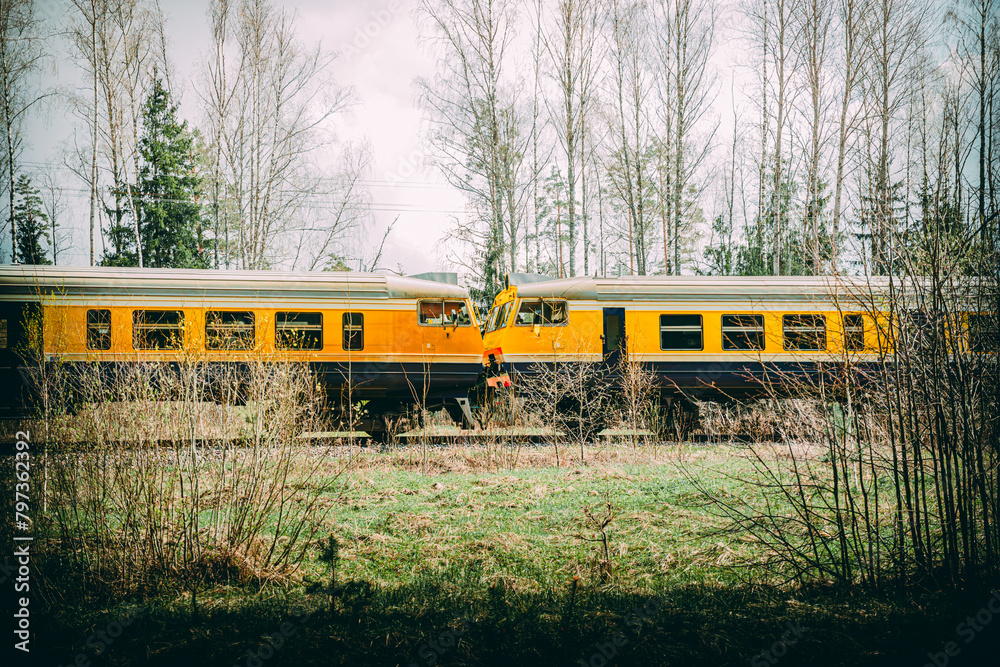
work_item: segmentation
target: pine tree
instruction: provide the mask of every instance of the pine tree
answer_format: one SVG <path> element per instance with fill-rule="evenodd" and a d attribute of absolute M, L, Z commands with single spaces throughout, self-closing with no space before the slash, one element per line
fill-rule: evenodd
<path fill-rule="evenodd" d="M 133 190 L 142 238 L 144 262 L 147 267 L 204 268 L 208 266 L 209 253 L 203 253 L 205 246 L 202 231 L 201 206 L 195 201 L 200 194 L 201 178 L 197 175 L 194 140 L 186 121 L 178 122 L 177 109 L 159 78 L 154 77 L 152 89 L 147 99 L 143 115 L 144 132 L 139 145 L 141 167 Z"/>
<path fill-rule="evenodd" d="M 32 184 L 29 176 L 23 173 L 19 175 L 15 191 L 17 197 L 14 209 L 14 221 L 18 228 L 17 251 L 18 262 L 22 264 L 41 264 L 48 265 L 52 263 L 42 245 L 43 240 L 51 247 L 48 228 L 48 218 L 44 211 L 39 191 Z"/>

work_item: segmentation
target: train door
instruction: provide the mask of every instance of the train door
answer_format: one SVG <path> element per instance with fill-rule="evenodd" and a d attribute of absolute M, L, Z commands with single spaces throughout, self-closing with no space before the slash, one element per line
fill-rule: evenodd
<path fill-rule="evenodd" d="M 616 366 L 627 353 L 627 346 L 625 328 L 625 308 L 603 308 L 603 355 L 605 366 Z"/>

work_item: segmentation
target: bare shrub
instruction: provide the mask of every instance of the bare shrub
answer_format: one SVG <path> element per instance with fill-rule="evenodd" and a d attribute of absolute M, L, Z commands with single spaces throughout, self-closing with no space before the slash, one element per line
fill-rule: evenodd
<path fill-rule="evenodd" d="M 481 437 L 487 461 L 487 465 L 490 469 L 499 468 L 515 469 L 521 457 L 522 448 L 532 433 L 542 428 L 542 421 L 528 408 L 526 399 L 509 388 L 491 392 L 479 410 L 478 421 L 483 431 Z"/>
<path fill-rule="evenodd" d="M 527 411 L 534 414 L 544 427 L 551 428 L 553 445 L 557 460 L 557 465 L 561 465 L 560 444 L 564 436 L 568 437 L 567 445 L 578 449 L 581 463 L 584 459 L 584 446 L 591 437 L 609 401 L 603 370 L 599 364 L 580 362 L 565 362 L 557 359 L 550 363 L 539 362 L 532 367 L 529 373 L 519 377 L 520 389 L 525 399 Z"/>
<path fill-rule="evenodd" d="M 614 570 L 610 544 L 610 528 L 616 517 L 614 508 L 609 493 L 605 492 L 603 502 L 596 507 L 582 506 L 582 517 L 577 520 L 579 530 L 572 536 L 582 541 L 595 544 L 595 548 L 592 560 L 592 570 L 601 584 L 605 584 L 612 580 Z"/>
<path fill-rule="evenodd" d="M 902 276 L 861 286 L 840 304 L 844 313 L 863 313 L 869 328 L 869 350 L 830 355 L 815 372 L 769 377 L 770 399 L 751 407 L 720 407 L 707 411 L 712 428 L 739 428 L 752 435 L 747 451 L 757 474 L 743 482 L 756 488 L 764 502 L 754 505 L 701 486 L 702 493 L 732 524 L 733 531 L 749 533 L 766 545 L 772 555 L 765 564 L 779 578 L 802 583 L 816 579 L 876 587 L 895 579 L 932 578 L 952 583 L 996 576 L 1000 567 L 1000 505 L 997 486 L 1000 461 L 998 354 L 994 321 L 1000 308 L 996 278 L 966 278 L 952 265 L 935 260 L 930 277 L 915 277 L 917 263 L 900 271 Z M 797 400 L 778 399 L 789 394 L 801 397 Z"/>
<path fill-rule="evenodd" d="M 650 439 L 649 434 L 653 434 L 654 441 L 658 437 L 660 424 L 659 393 L 656 374 L 641 362 L 629 358 L 618 365 L 620 389 L 619 398 L 616 405 L 618 412 L 620 425 L 624 428 L 634 450 L 641 444 L 647 444 Z"/>
<path fill-rule="evenodd" d="M 54 571 L 77 577 L 83 593 L 147 594 L 173 582 L 190 592 L 195 606 L 197 589 L 213 581 L 240 583 L 260 582 L 293 574 L 325 516 L 318 503 L 345 469 L 339 462 L 330 467 L 324 451 L 299 438 L 301 433 L 326 431 L 324 397 L 307 365 L 259 359 L 236 369 L 189 359 L 174 365 L 132 362 L 109 365 L 70 365 L 40 367 L 36 386 L 48 393 L 43 419 L 50 423 L 51 482 L 48 495 L 48 530 L 40 545 L 43 562 Z M 228 399 L 233 387 L 241 387 L 242 405 L 207 403 L 210 394 Z M 65 409 L 67 395 L 75 398 L 75 415 Z"/>
<path fill-rule="evenodd" d="M 754 442 L 772 441 L 785 439 L 802 440 L 814 437 L 820 424 L 826 423 L 825 405 L 815 399 L 771 397 L 752 401 L 730 402 L 699 402 L 698 407 L 701 430 L 706 435 L 722 440 L 735 436 Z"/>

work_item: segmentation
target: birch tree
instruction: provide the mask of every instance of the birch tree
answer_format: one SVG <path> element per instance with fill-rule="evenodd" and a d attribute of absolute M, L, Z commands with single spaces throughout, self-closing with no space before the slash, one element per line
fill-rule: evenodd
<path fill-rule="evenodd" d="M 617 204 L 615 208 L 622 212 L 628 222 L 626 235 L 628 242 L 631 270 L 640 275 L 648 274 L 652 237 L 651 220 L 655 213 L 650 206 L 650 190 L 653 184 L 648 170 L 653 139 L 646 101 L 653 88 L 652 74 L 647 67 L 650 59 L 647 39 L 644 28 L 649 18 L 641 3 L 624 0 L 611 0 L 606 23 L 609 35 L 608 90 L 611 111 L 608 118 L 610 152 L 607 169 L 608 179 Z"/>
<path fill-rule="evenodd" d="M 212 33 L 213 47 L 211 58 L 203 73 L 203 85 L 199 90 L 202 105 L 205 112 L 210 142 L 208 157 L 210 172 L 207 187 L 210 191 L 211 203 L 210 213 L 215 241 L 213 252 L 214 268 L 219 269 L 224 263 L 227 269 L 233 256 L 229 238 L 231 211 L 225 206 L 229 198 L 224 197 L 228 183 L 224 175 L 224 162 L 223 151 L 228 128 L 226 124 L 235 91 L 227 84 L 227 55 L 230 24 L 234 4 L 233 0 L 215 0 L 209 4 L 207 12 Z"/>
<path fill-rule="evenodd" d="M 63 227 L 61 221 L 68 208 L 66 193 L 63 186 L 56 174 L 54 169 L 48 168 L 41 173 L 39 187 L 43 206 L 49 225 L 53 264 L 59 264 L 59 254 L 68 241 L 66 231 Z"/>
<path fill-rule="evenodd" d="M 368 144 L 346 147 L 340 158 L 340 162 L 331 175 L 323 179 L 316 197 L 317 201 L 304 212 L 302 227 L 296 231 L 298 241 L 295 257 L 291 264 L 292 268 L 304 267 L 308 270 L 330 269 L 339 262 L 344 263 L 359 259 L 363 253 L 359 248 L 351 247 L 351 237 L 361 235 L 371 220 L 370 193 L 363 183 L 363 178 L 371 172 L 372 152 Z"/>
<path fill-rule="evenodd" d="M 23 145 L 23 126 L 27 112 L 47 95 L 36 90 L 34 77 L 41 67 L 45 57 L 42 47 L 42 36 L 40 32 L 40 21 L 36 13 L 34 0 L 4 0 L 0 5 L 0 113 L 2 117 L 4 137 L 3 159 L 0 163 L 3 167 L 4 185 L 7 191 L 8 218 L 6 222 L 10 227 L 12 255 L 12 261 L 17 262 L 18 232 L 15 220 L 15 180 L 18 170 L 18 161 Z"/>
<path fill-rule="evenodd" d="M 98 235 L 103 236 L 103 232 L 98 233 L 100 225 L 98 214 L 99 188 L 98 154 L 100 117 L 99 72 L 100 65 L 97 38 L 98 27 L 103 25 L 106 12 L 106 0 L 72 0 L 73 11 L 69 32 L 70 40 L 76 57 L 88 80 L 88 100 L 77 99 L 77 105 L 86 121 L 90 138 L 88 156 L 85 160 L 81 152 L 75 155 L 76 160 L 67 163 L 71 170 L 87 185 L 89 193 L 89 260 L 91 267 L 96 264 L 96 243 Z"/>
<path fill-rule="evenodd" d="M 861 105 L 854 103 L 854 97 L 863 61 L 863 42 L 862 5 L 860 0 L 841 0 L 838 9 L 838 16 L 840 24 L 841 47 L 839 69 L 843 73 L 839 98 L 839 119 L 837 125 L 836 169 L 834 179 L 834 200 L 831 224 L 831 236 L 833 240 L 830 263 L 833 273 L 839 272 L 839 252 L 842 241 L 841 236 L 842 199 L 844 191 L 849 147 L 854 134 Z"/>
<path fill-rule="evenodd" d="M 972 89 L 976 106 L 974 143 L 977 156 L 977 226 L 980 232 L 981 245 L 985 248 L 990 234 L 990 220 L 997 216 L 996 179 L 993 160 L 989 159 L 990 136 L 995 136 L 997 119 L 993 112 L 1000 85 L 1000 0 L 960 0 L 949 14 L 957 33 L 956 57 L 960 60 L 963 77 Z"/>
<path fill-rule="evenodd" d="M 158 65 L 155 43 L 158 31 L 156 23 L 160 16 L 149 7 L 136 0 L 112 0 L 107 6 L 103 21 L 97 33 L 99 56 L 98 76 L 104 109 L 104 150 L 112 182 L 111 189 L 114 205 L 104 205 L 112 217 L 109 232 L 114 249 L 112 254 L 104 258 L 103 263 L 144 266 L 143 248 L 138 211 L 130 185 L 138 176 L 140 156 L 138 148 L 145 88 Z"/>
<path fill-rule="evenodd" d="M 223 245 L 226 265 L 244 269 L 265 269 L 295 260 L 296 230 L 301 226 L 305 209 L 322 186 L 324 177 L 311 163 L 312 154 L 333 142 L 325 122 L 350 104 L 351 92 L 335 83 L 328 72 L 334 56 L 318 46 L 309 49 L 298 40 L 293 13 L 280 9 L 268 0 L 216 0 L 209 8 L 215 50 L 206 71 L 207 89 L 201 92 L 209 118 L 216 159 L 211 205 L 216 228 L 222 218 L 222 201 L 230 208 L 235 230 L 225 229 Z"/>
<path fill-rule="evenodd" d="M 864 37 L 868 55 L 862 81 L 865 112 L 865 128 L 868 139 L 866 163 L 865 207 L 863 213 L 863 224 L 871 240 L 871 267 L 877 274 L 886 275 L 892 266 L 892 246 L 897 228 L 899 201 L 898 184 L 893 182 L 893 156 L 897 143 L 894 137 L 901 110 L 906 101 L 905 87 L 913 57 L 923 40 L 923 23 L 927 9 L 915 2 L 908 3 L 903 0 L 875 0 L 866 7 Z"/>
<path fill-rule="evenodd" d="M 772 275 L 781 275 L 782 269 L 781 257 L 784 251 L 783 237 L 786 232 L 784 228 L 787 220 L 784 209 L 783 192 L 784 148 L 784 133 L 788 117 L 791 77 L 797 66 L 793 47 L 794 37 L 794 22 L 793 17 L 798 0 L 776 0 L 773 4 L 773 48 L 772 52 L 775 81 L 775 129 L 773 149 L 773 182 L 771 188 L 770 215 L 772 222 L 773 245 L 772 250 Z"/>
<path fill-rule="evenodd" d="M 694 231 L 694 201 L 701 196 L 702 186 L 696 179 L 711 149 L 718 121 L 707 116 L 717 94 L 717 79 L 708 66 L 713 53 L 717 18 L 715 4 L 690 0 L 661 0 L 657 30 L 661 38 L 658 49 L 663 75 L 668 79 L 662 83 L 665 106 L 670 109 L 666 125 L 671 162 L 669 212 L 673 257 L 670 263 L 675 274 L 681 274 L 683 235 Z"/>
<path fill-rule="evenodd" d="M 556 0 L 551 27 L 545 41 L 546 50 L 553 65 L 552 76 L 557 88 L 554 99 L 549 102 L 549 111 L 559 142 L 565 164 L 567 189 L 567 216 L 568 276 L 576 275 L 577 205 L 577 181 L 580 175 L 582 153 L 581 142 L 584 136 L 584 124 L 593 96 L 596 76 L 595 45 L 598 27 L 598 7 L 595 0 Z"/>
<path fill-rule="evenodd" d="M 825 272 L 827 265 L 829 240 L 826 235 L 823 222 L 824 208 L 821 193 L 821 163 L 828 140 L 826 131 L 829 100 L 824 93 L 829 84 L 829 75 L 827 70 L 828 40 L 832 18 L 832 7 L 829 0 L 803 0 L 799 6 L 798 59 L 803 65 L 805 87 L 808 92 L 808 105 L 806 115 L 808 134 L 806 153 L 806 198 L 804 210 L 805 233 L 807 246 L 804 253 L 809 271 L 813 275 Z"/>
<path fill-rule="evenodd" d="M 529 140 L 534 145 L 537 128 L 527 132 L 514 72 L 508 72 L 518 17 L 517 4 L 510 0 L 423 0 L 419 12 L 430 25 L 432 43 L 439 49 L 439 72 L 434 81 L 420 81 L 422 103 L 429 112 L 432 129 L 430 137 L 436 151 L 436 164 L 450 183 L 470 197 L 471 225 L 459 225 L 452 237 L 482 253 L 477 279 L 483 295 L 495 293 L 500 285 L 505 268 L 517 271 L 517 248 L 525 232 L 524 216 L 532 191 L 523 172 Z M 533 167 L 538 168 L 536 151 Z"/>

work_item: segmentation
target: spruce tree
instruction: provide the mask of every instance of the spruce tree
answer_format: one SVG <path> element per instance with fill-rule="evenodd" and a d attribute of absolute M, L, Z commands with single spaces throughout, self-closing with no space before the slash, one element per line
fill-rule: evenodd
<path fill-rule="evenodd" d="M 134 192 L 143 247 L 144 263 L 148 267 L 205 268 L 208 256 L 201 235 L 201 207 L 195 200 L 200 195 L 201 181 L 195 170 L 196 163 L 194 141 L 186 122 L 178 122 L 177 105 L 172 103 L 169 92 L 158 77 L 154 77 L 152 89 L 147 99 L 143 114 L 144 133 L 139 144 L 141 164 Z"/>
<path fill-rule="evenodd" d="M 51 247 L 51 241 L 48 229 L 48 218 L 44 211 L 39 191 L 32 184 L 29 176 L 23 173 L 18 178 L 15 190 L 16 198 L 14 209 L 14 221 L 18 228 L 17 249 L 17 261 L 22 264 L 41 264 L 48 265 L 52 263 L 43 247 L 43 241 Z"/>

